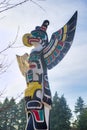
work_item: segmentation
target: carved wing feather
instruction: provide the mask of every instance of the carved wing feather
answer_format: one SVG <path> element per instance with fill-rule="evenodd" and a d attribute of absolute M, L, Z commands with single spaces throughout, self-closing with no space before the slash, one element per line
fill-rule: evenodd
<path fill-rule="evenodd" d="M 47 65 L 47 68 L 50 69 L 51 69 L 59 63 L 63 58 L 66 54 L 70 48 L 71 47 L 75 32 L 76 28 L 77 16 L 77 11 L 76 11 L 69 21 L 59 30 L 52 34 L 51 39 L 49 43 L 45 49 L 43 50 L 44 54 L 44 58 Z"/>
<path fill-rule="evenodd" d="M 23 76 L 25 76 L 27 71 L 28 71 L 29 67 L 29 65 L 28 60 L 29 56 L 26 52 L 25 54 L 21 56 L 17 55 L 16 56 L 19 67 L 20 70 Z"/>

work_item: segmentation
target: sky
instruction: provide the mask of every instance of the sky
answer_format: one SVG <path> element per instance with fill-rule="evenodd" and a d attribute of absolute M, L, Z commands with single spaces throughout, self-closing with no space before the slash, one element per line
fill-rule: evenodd
<path fill-rule="evenodd" d="M 18 67 L 17 61 L 16 58 L 16 54 L 18 55 L 22 55 L 27 52 L 29 54 L 32 48 L 28 48 L 23 46 L 22 40 L 22 36 L 26 33 L 28 33 L 32 31 L 36 26 L 40 26 L 45 19 L 47 19 L 51 22 L 48 28 L 47 33 L 50 39 L 52 33 L 58 30 L 65 25 L 77 9 L 78 13 L 78 18 L 76 31 L 74 39 L 72 46 L 67 54 L 61 62 L 55 67 L 51 70 L 48 71 L 48 75 L 52 96 L 54 95 L 57 90 L 59 96 L 60 98 L 63 94 L 67 101 L 67 103 L 72 111 L 74 110 L 74 107 L 77 100 L 80 96 L 82 97 L 86 105 L 87 105 L 87 37 L 87 13 L 86 15 L 87 9 L 87 1 L 85 0 L 40 0 L 34 0 L 34 2 L 37 2 L 41 7 L 41 8 L 37 5 L 35 4 L 31 1 L 27 2 L 24 4 L 13 9 L 0 13 L 0 51 L 2 50 L 14 41 L 17 35 L 17 37 L 16 42 L 14 46 L 1 54 L 0 55 L 0 59 L 3 57 L 7 59 L 6 64 L 12 63 L 11 64 L 7 71 L 1 75 L 0 76 L 0 93 L 4 90 L 3 94 L 0 98 L 0 102 L 4 100 L 6 96 L 9 98 L 13 97 L 18 99 L 23 97 L 24 96 L 22 93 L 26 87 L 26 84 L 25 79 L 22 75 Z M 18 35 L 17 33 L 18 30 Z"/>

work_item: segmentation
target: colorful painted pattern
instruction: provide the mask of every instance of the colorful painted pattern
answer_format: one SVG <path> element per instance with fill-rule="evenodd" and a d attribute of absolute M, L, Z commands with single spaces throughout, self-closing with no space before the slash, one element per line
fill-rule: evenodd
<path fill-rule="evenodd" d="M 75 12 L 75 13 L 65 26 L 58 31 L 52 34 L 51 40 L 50 41 L 48 45 L 44 50 L 44 55 L 45 61 L 47 65 L 47 68 L 50 69 L 51 69 L 61 61 L 66 54 L 70 48 L 71 47 L 75 32 L 77 19 L 77 12 Z"/>
<path fill-rule="evenodd" d="M 34 46 L 35 48 L 31 51 L 30 55 L 26 54 L 25 54 L 22 56 L 17 56 L 18 64 L 19 62 L 19 67 L 23 75 L 25 76 L 26 80 L 27 87 L 25 90 L 25 91 L 26 111 L 28 119 L 26 130 L 49 130 L 49 119 L 50 111 L 52 103 L 50 87 L 49 85 L 48 78 L 47 69 L 51 69 L 59 63 L 63 58 L 71 47 L 75 32 L 77 19 L 77 12 L 75 12 L 75 13 L 72 17 L 68 22 L 68 23 L 64 25 L 61 29 L 52 34 L 52 36 L 49 43 L 48 38 L 48 36 L 46 32 L 47 26 L 49 25 L 49 21 L 47 20 L 44 21 L 41 27 L 39 27 L 39 26 L 29 34 L 25 34 L 23 37 L 23 42 L 25 46 L 29 47 Z"/>

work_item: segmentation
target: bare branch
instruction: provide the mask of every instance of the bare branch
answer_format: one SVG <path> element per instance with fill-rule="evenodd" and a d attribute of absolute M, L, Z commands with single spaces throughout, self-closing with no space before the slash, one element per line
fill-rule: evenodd
<path fill-rule="evenodd" d="M 9 63 L 8 62 L 7 56 L 6 56 L 2 53 L 9 49 L 13 47 L 12 46 L 16 43 L 19 31 L 19 26 L 17 32 L 17 33 L 15 38 L 13 42 L 11 43 L 5 48 L 1 51 L 0 52 L 0 75 L 7 71 L 7 69 L 11 66 L 13 62 Z"/>
<path fill-rule="evenodd" d="M 7 64 L 8 62 L 7 61 L 7 57 L 3 55 L 0 55 L 0 75 L 4 73 L 4 71 L 5 73 L 9 65 Z"/>
<path fill-rule="evenodd" d="M 38 6 L 40 8 L 44 11 L 46 11 L 36 2 L 35 1 L 35 0 L 21 0 L 21 2 L 16 3 L 12 4 L 11 1 L 12 0 L 2 0 L 2 2 L 0 2 L 0 13 L 4 12 L 8 10 L 16 7 L 30 1 L 31 2 Z M 8 62 L 6 58 L 7 57 L 2 57 L 4 58 L 0 60 L 0 75 L 7 71 L 7 70 L 12 63 L 8 64 L 7 65 Z M 11 48 L 16 48 L 25 47 L 23 46 L 14 46 L 14 45 L 16 42 L 18 36 L 19 28 L 18 29 L 17 34 L 13 42 L 10 42 L 7 46 L 7 47 L 0 51 L 0 57 L 1 55 L 0 59 L 2 56 L 3 52 L 4 52 Z M 36 0 L 38 1 L 45 1 L 43 0 Z M 1 19 L 2 19 L 6 16 L 0 18 Z"/>
<path fill-rule="evenodd" d="M 4 4 L 6 1 L 7 0 L 2 0 L 4 1 L 0 2 L 0 5 Z"/>
<path fill-rule="evenodd" d="M 41 7 L 43 6 L 41 6 L 36 2 L 32 0 L 31 1 L 31 2 L 38 6 L 40 8 L 45 12 L 47 11 L 43 8 Z"/>
<path fill-rule="evenodd" d="M 17 32 L 17 33 L 15 38 L 13 42 L 11 43 L 5 48 L 1 51 L 0 50 L 0 54 L 9 49 L 15 44 L 18 36 L 19 28 L 19 26 Z"/>
<path fill-rule="evenodd" d="M 1 13 L 8 10 L 18 6 L 21 5 L 26 2 L 31 1 L 29 0 L 25 0 L 23 1 L 13 5 L 9 6 L 11 4 L 7 4 L 9 5 L 4 9 L 0 10 L 0 14 Z"/>
<path fill-rule="evenodd" d="M 25 0 L 21 2 L 14 4 L 10 4 L 9 1 L 3 0 L 4 1 L 0 3 L 0 13 L 4 12 L 8 10 L 18 6 L 30 1 L 31 2 L 35 4 L 40 7 L 43 11 L 45 11 L 38 3 L 33 0 Z M 41 0 L 39 1 L 43 1 L 45 0 Z"/>
<path fill-rule="evenodd" d="M 12 65 L 13 62 L 12 62 L 8 64 L 7 60 L 8 61 L 7 59 L 4 63 L 5 64 L 1 64 L 0 72 L 0 76 L 2 73 L 3 75 L 5 71 L 6 72 L 8 68 Z"/>
<path fill-rule="evenodd" d="M 0 98 L 3 94 L 4 95 L 6 88 L 5 88 L 1 91 L 0 92 Z"/>

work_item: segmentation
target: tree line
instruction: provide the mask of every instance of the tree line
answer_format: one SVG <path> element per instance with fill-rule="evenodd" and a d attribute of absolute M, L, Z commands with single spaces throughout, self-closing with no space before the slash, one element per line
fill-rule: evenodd
<path fill-rule="evenodd" d="M 57 91 L 53 97 L 53 101 L 51 113 L 50 118 L 50 130 L 81 130 L 87 130 L 87 108 L 85 104 L 83 99 L 80 97 L 78 98 L 76 102 L 75 107 L 74 113 L 76 114 L 76 119 L 72 121 L 72 112 L 67 104 L 66 98 L 65 98 L 63 94 L 61 97 L 59 97 Z M 25 108 L 25 104 L 24 99 L 22 99 L 17 103 L 14 98 L 12 98 L 9 100 L 8 98 L 4 98 L 6 99 L 2 102 L 0 102 L 0 130 L 24 130 L 26 125 L 26 119 Z"/>

